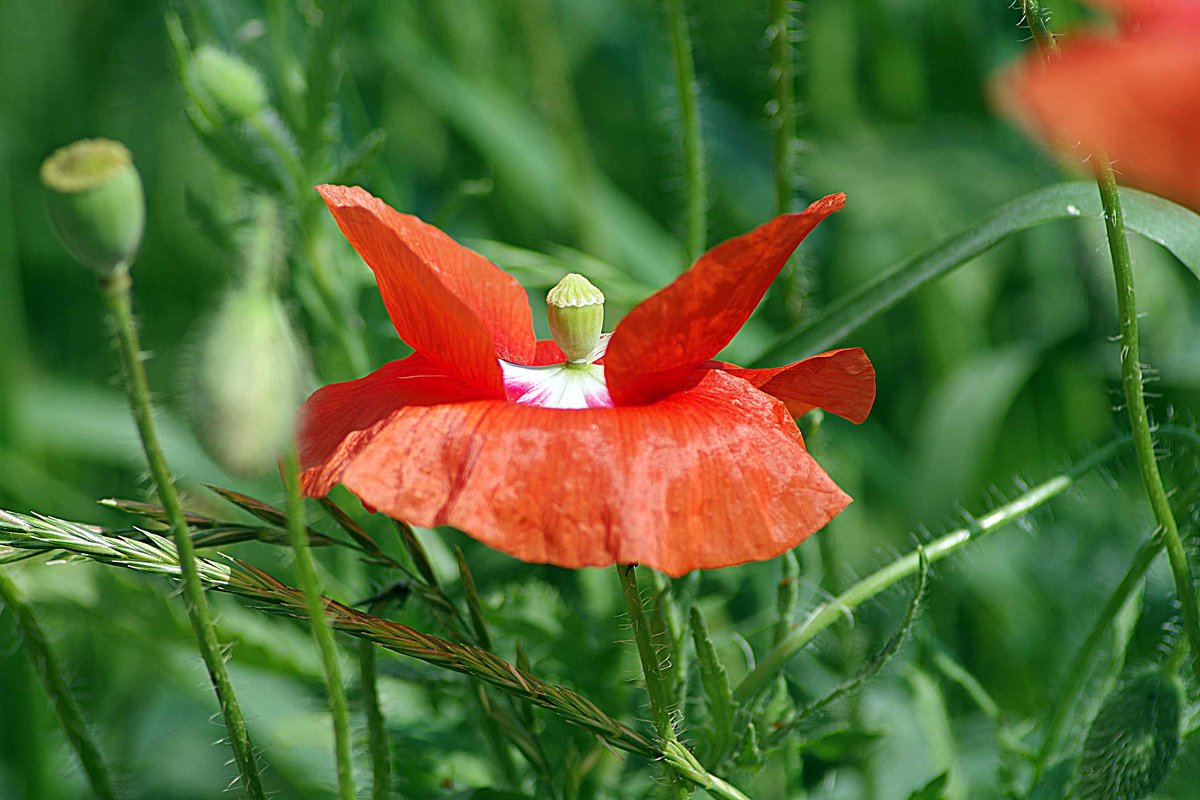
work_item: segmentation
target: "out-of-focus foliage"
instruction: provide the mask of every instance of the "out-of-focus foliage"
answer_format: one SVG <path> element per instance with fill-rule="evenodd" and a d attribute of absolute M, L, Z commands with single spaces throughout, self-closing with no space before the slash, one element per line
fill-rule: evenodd
<path fill-rule="evenodd" d="M 313 166 L 312 180 L 351 180 L 477 247 L 522 278 L 536 300 L 567 271 L 586 273 L 609 297 L 611 320 L 682 268 L 683 193 L 669 40 L 659 4 L 638 0 L 392 1 L 354 3 L 338 29 L 334 124 L 346 154 L 382 128 L 382 149 L 361 174 L 339 175 L 337 163 Z M 201 483 L 228 484 L 278 502 L 278 485 L 233 480 L 211 462 L 187 424 L 194 340 L 240 275 L 232 232 L 249 212 L 245 182 L 207 149 L 189 124 L 160 3 L 119 0 L 37 3 L 0 0 L 0 506 L 122 526 L 130 520 L 94 499 L 144 496 L 143 469 L 90 274 L 74 265 L 55 241 L 37 181 L 37 164 L 60 144 L 100 135 L 128 143 L 146 183 L 148 221 L 134 289 L 168 454 L 196 510 L 229 512 Z M 1056 223 L 1021 235 L 919 293 L 854 336 L 877 366 L 877 408 L 860 428 L 829 418 L 808 443 L 856 503 L 801 548 L 797 614 L 968 513 L 982 511 L 1114 435 L 1122 425 L 1112 281 L 1098 223 Z M 994 797 L 1036 738 L 1017 741 L 1057 703 L 1068 664 L 1152 523 L 1131 462 L 1124 459 L 1032 519 L 934 567 L 914 639 L 865 687 L 823 710 L 787 748 L 758 757 L 763 731 L 741 733 L 733 778 L 755 798 Z M 1017 12 L 993 0 L 812 0 L 796 5 L 799 204 L 845 190 L 848 206 L 807 241 L 727 356 L 751 358 L 793 323 L 1015 196 L 1060 179 L 1059 170 L 988 110 L 987 76 L 1028 44 Z M 229 777 L 210 694 L 182 610 L 167 584 L 99 565 L 8 566 L 36 606 L 130 798 L 213 798 Z M 610 713 L 646 719 L 635 654 L 618 617 L 620 594 L 611 570 L 566 571 L 517 563 L 452 531 L 422 536 L 451 596 L 463 597 L 451 545 L 465 549 L 500 655 L 516 663 L 519 643 L 534 673 L 578 688 Z M 708 161 L 711 245 L 773 215 L 766 2 L 689 2 Z M 331 798 L 332 760 L 318 664 L 305 629 L 218 597 L 219 627 L 271 788 L 283 798 Z M 520 756 L 492 757 L 496 739 L 461 677 L 381 653 L 381 687 L 399 797 L 504 797 L 531 790 Z M 1138 298 L 1155 420 L 1192 422 L 1200 402 L 1200 285 L 1156 246 L 1135 241 Z M 85 787 L 7 616 L 0 611 L 0 799 L 57 800 L 85 797 Z M 235 53 L 262 73 L 282 120 L 293 116 L 314 0 L 181 3 L 192 42 Z M 694 598 L 734 686 L 772 643 L 780 562 L 706 573 L 675 584 L 677 597 Z M 807 704 L 855 675 L 885 644 L 905 614 L 907 586 L 870 603 L 794 659 L 766 702 Z M 403 353 L 364 268 L 313 199 L 285 223 L 311 233 L 315 259 L 363 322 L 371 366 Z M 550 760 L 583 797 L 637 797 L 653 789 L 650 770 L 538 711 L 534 720 Z M 1128 650 L 1100 665 L 1068 735 L 1077 747 L 1119 672 L 1160 660 L 1172 641 L 1172 584 L 1159 563 L 1127 625 Z M 397 577 L 336 550 L 319 550 L 329 594 L 353 603 L 376 594 Z M 328 328 L 295 305 L 322 381 L 349 378 L 355 371 Z M 1197 781 L 1197 736 L 1188 737 L 1160 798 L 1184 798 Z M 1168 484 L 1185 485 L 1200 478 L 1196 455 L 1165 443 Z M 236 553 L 283 577 L 290 568 L 277 548 L 242 543 Z M 380 611 L 432 631 L 439 620 L 412 599 Z M 1080 9 L 1057 2 L 1055 28 L 1067 31 Z M 1183 531 L 1195 542 L 1196 508 L 1182 508 Z M 356 513 L 383 540 L 391 528 Z"/>

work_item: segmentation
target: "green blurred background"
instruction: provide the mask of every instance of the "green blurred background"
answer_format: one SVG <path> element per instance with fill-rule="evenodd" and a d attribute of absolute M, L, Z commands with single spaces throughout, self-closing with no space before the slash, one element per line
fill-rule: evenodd
<path fill-rule="evenodd" d="M 379 127 L 387 138 L 361 183 L 399 209 L 426 217 L 518 274 L 536 299 L 566 270 L 586 271 L 611 297 L 612 319 L 682 268 L 683 184 L 670 44 L 660 4 L 641 0 L 398 1 L 355 3 L 339 34 L 338 129 L 350 147 Z M 150 218 L 134 287 L 169 456 L 197 505 L 213 504 L 198 485 L 212 481 L 279 501 L 278 486 L 226 477 L 197 443 L 188 421 L 189 353 L 238 268 L 236 253 L 206 233 L 201 207 L 234 221 L 246 210 L 246 182 L 220 166 L 189 127 L 159 3 L 128 0 L 0 0 L 0 507 L 108 524 L 127 522 L 95 499 L 146 496 L 147 485 L 91 274 L 70 261 L 50 229 L 36 171 L 53 148 L 83 137 L 108 136 L 128 143 L 145 180 Z M 830 419 L 809 442 L 828 471 L 857 501 L 825 531 L 827 574 L 807 573 L 812 599 L 1013 494 L 1116 435 L 1122 427 L 1112 278 L 1098 224 L 1058 223 L 1020 235 L 887 313 L 845 343 L 865 347 L 878 369 L 878 405 L 860 428 Z M 1007 0 L 812 0 L 797 5 L 798 204 L 844 190 L 848 206 L 806 242 L 728 357 L 750 359 L 789 326 L 1011 198 L 1063 178 L 1059 169 L 988 108 L 989 76 L 1028 45 Z M 871 735 L 825 773 L 805 771 L 811 798 L 900 798 L 949 767 L 958 797 L 995 797 L 998 742 L 992 723 L 935 664 L 949 654 L 978 678 L 1012 724 L 1044 718 L 1072 654 L 1152 524 L 1128 458 L 1032 518 L 939 565 L 917 636 L 878 679 L 831 715 Z M 131 798 L 217 798 L 230 778 L 210 690 L 169 584 L 101 566 L 30 563 L 10 568 L 33 601 Z M 449 541 L 466 546 L 507 658 L 520 637 L 538 674 L 578 686 L 609 710 L 645 718 L 631 657 L 611 573 L 523 566 L 451 532 L 425 538 L 450 575 Z M 691 1 L 690 7 L 709 177 L 710 245 L 773 216 L 767 2 Z M 317 663 L 305 630 L 219 597 L 220 627 L 272 788 L 283 798 L 332 798 L 332 760 Z M 408 661 L 385 659 L 384 697 L 402 797 L 460 797 L 495 783 L 461 681 Z M 7 615 L 0 611 L 0 799 L 55 800 L 87 796 L 73 759 Z M 1168 255 L 1140 240 L 1134 243 L 1145 360 L 1154 367 L 1154 418 L 1192 423 L 1200 396 L 1200 286 Z M 283 9 L 285 51 L 303 54 L 305 21 L 318 3 L 197 0 L 184 8 L 191 38 L 235 50 L 265 73 L 277 101 L 300 77 L 279 62 L 263 13 Z M 761 649 L 780 567 L 765 563 L 704 575 L 701 601 L 735 676 L 747 671 L 735 631 Z M 906 601 L 896 589 L 793 662 L 797 686 L 823 687 L 872 652 L 895 625 Z M 364 321 L 372 366 L 402 354 L 366 270 L 323 216 L 312 215 L 333 280 Z M 1173 615 L 1171 585 L 1161 564 L 1152 572 L 1129 658 L 1135 664 L 1162 655 Z M 649 780 L 640 766 L 603 753 L 583 796 L 638 796 Z M 383 582 L 347 555 L 323 554 L 331 594 L 355 602 Z M 298 311 L 323 382 L 354 376 L 323 329 Z M 800 796 L 788 766 L 773 765 L 749 781 L 760 798 Z M 1161 797 L 1186 797 L 1199 778 L 1195 736 Z M 540 716 L 558 759 L 590 750 L 588 738 Z M 1200 477 L 1194 454 L 1168 452 L 1168 481 L 1177 486 Z M 287 578 L 287 561 L 263 546 L 236 551 Z M 1058 1 L 1054 26 L 1065 31 L 1083 12 Z M 428 614 L 408 607 L 392 612 L 428 629 Z M 809 567 L 819 562 L 815 539 L 799 549 Z"/>

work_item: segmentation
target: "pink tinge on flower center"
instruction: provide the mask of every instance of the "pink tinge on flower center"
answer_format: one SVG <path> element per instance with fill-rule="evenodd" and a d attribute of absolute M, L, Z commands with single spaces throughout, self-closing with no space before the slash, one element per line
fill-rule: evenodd
<path fill-rule="evenodd" d="M 604 377 L 604 366 L 593 364 L 563 364 L 533 367 L 516 364 L 499 359 L 508 400 L 518 404 L 563 409 L 611 408 L 613 404 Z"/>

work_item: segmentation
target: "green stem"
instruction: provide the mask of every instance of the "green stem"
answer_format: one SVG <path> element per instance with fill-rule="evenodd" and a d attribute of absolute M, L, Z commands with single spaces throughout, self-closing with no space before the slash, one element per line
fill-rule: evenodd
<path fill-rule="evenodd" d="M 1142 543 L 1120 584 L 1109 598 L 1085 641 L 1073 659 L 1069 670 L 1067 683 L 1048 723 L 1046 732 L 1037 759 L 1032 783 L 1035 784 L 1057 749 L 1080 692 L 1088 676 L 1088 668 L 1114 620 L 1140 585 L 1145 574 L 1163 547 L 1161 537 L 1153 537 Z"/>
<path fill-rule="evenodd" d="M 662 675 L 660 657 L 651 638 L 651 633 L 646 619 L 636 574 L 637 565 L 623 565 L 618 564 L 616 568 L 643 671 L 653 719 L 658 736 L 664 745 L 677 742 L 670 701 L 670 693 Z M 687 797 L 686 789 L 677 781 L 676 770 L 670 769 L 669 775 L 679 797 Z"/>
<path fill-rule="evenodd" d="M 117 338 L 129 401 L 150 470 L 170 526 L 179 559 L 185 606 L 194 631 L 199 649 L 218 699 L 237 767 L 247 793 L 254 800 L 265 800 L 257 762 L 250 742 L 248 730 L 229 677 L 216 635 L 210 611 L 197 570 L 194 547 L 159 440 L 153 416 L 149 390 L 133 315 L 130 292 L 131 282 L 127 268 L 121 268 L 101 278 L 101 289 Z"/>
<path fill-rule="evenodd" d="M 686 188 L 687 222 L 686 253 L 690 263 L 694 261 L 704 252 L 707 236 L 707 197 L 703 142 L 698 109 L 699 90 L 696 78 L 690 36 L 683 8 L 683 0 L 666 0 L 666 9 L 672 45 L 680 116 Z"/>
<path fill-rule="evenodd" d="M 1059 48 L 1052 32 L 1049 27 L 1047 10 L 1043 9 L 1040 0 L 1022 0 L 1022 8 L 1025 22 L 1033 37 L 1038 49 L 1046 59 L 1059 55 Z"/>
<path fill-rule="evenodd" d="M 1158 468 L 1143 391 L 1142 367 L 1139 358 L 1139 334 L 1132 269 L 1118 188 L 1110 161 L 1105 157 L 1096 160 L 1097 176 L 1114 273 L 1120 322 L 1122 383 L 1133 437 L 1134 448 L 1145 491 L 1157 522 L 1161 529 L 1175 586 L 1180 599 L 1184 629 L 1192 651 L 1192 665 L 1196 676 L 1200 679 L 1200 609 L 1187 555 Z"/>
<path fill-rule="evenodd" d="M 295 568 L 305 600 L 306 609 L 312 624 L 312 630 L 321 658 L 332 717 L 339 792 L 340 800 L 355 800 L 348 705 L 342 680 L 337 648 L 332 627 L 327 615 L 321 587 L 309 547 L 300 479 L 299 458 L 294 448 L 285 456 L 284 464 L 287 493 L 286 498 L 287 526 L 295 558 Z"/>
<path fill-rule="evenodd" d="M 831 600 L 820 604 L 794 629 L 768 653 L 734 691 L 734 702 L 743 703 L 757 695 L 792 656 L 835 622 L 878 594 L 917 572 L 920 561 L 920 551 L 913 551 L 859 581 Z M 1129 437 L 1122 437 L 1097 451 L 1067 471 L 1035 487 L 1011 502 L 1003 505 L 975 521 L 972 525 L 954 531 L 934 541 L 923 549 L 929 563 L 936 562 L 1000 527 L 1025 515 L 1063 492 L 1075 483 L 1079 476 L 1112 456 L 1129 442 Z"/>
<path fill-rule="evenodd" d="M 795 130 L 793 113 L 794 93 L 794 70 L 789 11 L 790 0 L 770 0 L 769 14 L 771 22 L 768 31 L 771 54 L 770 81 L 772 85 L 773 105 L 771 116 L 774 130 L 773 152 L 774 158 L 774 181 L 776 214 L 784 214 L 791 210 L 794 177 L 793 170 L 793 143 Z"/>
<path fill-rule="evenodd" d="M 371 756 L 372 770 L 372 800 L 390 800 L 390 760 L 385 723 L 379 701 L 375 645 L 370 641 L 363 639 L 358 642 L 361 690 L 368 729 L 368 745 Z"/>
<path fill-rule="evenodd" d="M 0 568 L 0 602 L 12 612 L 23 644 L 31 656 L 36 671 L 51 701 L 65 734 L 78 756 L 92 791 L 99 800 L 115 800 L 116 796 L 108 768 L 83 718 L 83 714 L 70 688 L 59 663 L 32 609 L 16 584 L 4 570 Z"/>

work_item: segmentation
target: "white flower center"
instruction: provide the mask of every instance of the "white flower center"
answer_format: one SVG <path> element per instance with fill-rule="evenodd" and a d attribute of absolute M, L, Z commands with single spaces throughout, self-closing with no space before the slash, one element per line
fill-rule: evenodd
<path fill-rule="evenodd" d="M 613 404 L 606 385 L 603 366 L 592 364 L 561 364 L 537 367 L 515 364 L 499 359 L 505 387 L 510 401 L 520 404 L 563 409 L 610 408 Z"/>

